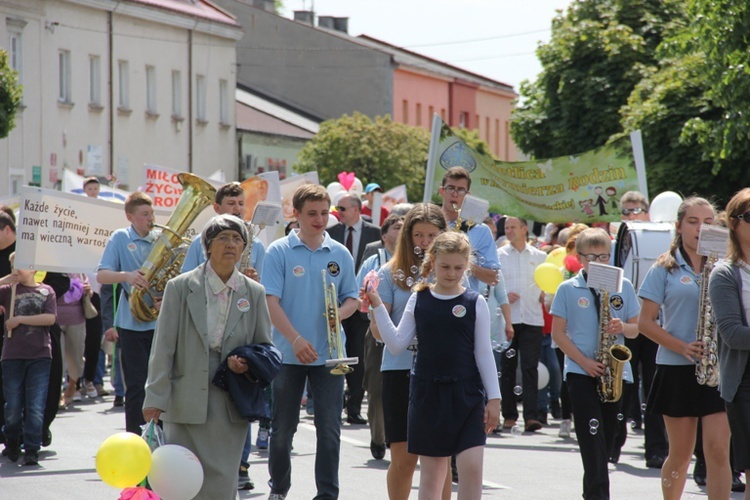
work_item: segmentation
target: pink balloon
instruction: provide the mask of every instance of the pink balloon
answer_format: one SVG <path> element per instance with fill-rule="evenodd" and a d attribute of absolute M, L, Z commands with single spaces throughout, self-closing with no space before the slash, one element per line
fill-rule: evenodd
<path fill-rule="evenodd" d="M 347 173 L 346 171 L 342 171 L 337 176 L 339 181 L 344 188 L 348 191 L 354 183 L 355 177 L 355 173 L 353 172 Z"/>

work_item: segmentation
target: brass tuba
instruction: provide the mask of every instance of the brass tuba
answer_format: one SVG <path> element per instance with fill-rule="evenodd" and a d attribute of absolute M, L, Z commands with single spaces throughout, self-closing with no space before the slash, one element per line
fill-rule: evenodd
<path fill-rule="evenodd" d="M 600 294 L 599 319 L 599 340 L 596 355 L 596 360 L 604 365 L 604 374 L 597 379 L 597 390 L 601 401 L 614 403 L 620 400 L 622 393 L 624 365 L 632 358 L 631 351 L 625 345 L 615 344 L 614 336 L 608 334 L 606 330 L 610 320 L 609 293 L 601 289 Z"/>
<path fill-rule="evenodd" d="M 349 364 L 358 364 L 358 357 L 345 358 L 341 356 L 344 352 L 341 335 L 341 326 L 338 311 L 338 300 L 334 283 L 328 284 L 326 277 L 326 270 L 321 270 L 323 280 L 325 299 L 325 315 L 328 335 L 329 354 L 331 359 L 326 361 L 325 366 L 331 368 L 331 373 L 335 375 L 344 375 L 352 372 L 353 368 Z"/>
<path fill-rule="evenodd" d="M 713 387 L 718 386 L 719 382 L 718 347 L 717 330 L 712 313 L 712 309 L 708 291 L 709 278 L 718 257 L 714 254 L 707 258 L 702 271 L 700 287 L 699 306 L 696 334 L 696 340 L 704 342 L 704 356 L 696 364 L 696 376 L 698 384 Z"/>
<path fill-rule="evenodd" d="M 153 303 L 161 297 L 168 281 L 179 274 L 188 247 L 191 242 L 183 236 L 191 224 L 203 210 L 214 201 L 216 189 L 207 182 L 197 176 L 187 173 L 182 173 L 177 176 L 184 190 L 166 225 L 152 224 L 152 227 L 159 227 L 161 231 L 140 271 L 150 285 L 147 289 L 135 289 L 131 291 L 129 302 L 132 315 L 141 322 L 154 321 L 159 314 Z"/>

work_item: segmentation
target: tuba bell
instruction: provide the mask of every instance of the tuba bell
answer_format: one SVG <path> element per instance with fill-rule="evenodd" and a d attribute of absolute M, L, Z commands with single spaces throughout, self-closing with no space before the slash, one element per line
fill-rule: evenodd
<path fill-rule="evenodd" d="M 129 302 L 131 314 L 138 320 L 144 322 L 154 321 L 158 315 L 158 311 L 154 306 L 155 301 L 160 299 L 169 280 L 179 274 L 190 241 L 183 236 L 189 227 L 201 212 L 214 201 L 216 190 L 212 185 L 197 176 L 187 173 L 177 175 L 184 191 L 166 225 L 151 224 L 161 230 L 146 260 L 140 269 L 150 286 L 145 289 L 135 289 L 131 291 Z"/>

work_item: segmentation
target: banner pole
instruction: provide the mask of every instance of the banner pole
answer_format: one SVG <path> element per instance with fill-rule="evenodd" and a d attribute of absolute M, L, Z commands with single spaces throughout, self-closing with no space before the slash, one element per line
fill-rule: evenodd
<path fill-rule="evenodd" d="M 643 149 L 642 135 L 640 130 L 637 130 L 630 133 L 631 142 L 638 179 L 639 187 L 640 192 L 649 200 L 647 183 L 645 159 Z"/>
<path fill-rule="evenodd" d="M 442 120 L 436 112 L 433 117 L 431 132 L 431 136 L 429 148 L 425 182 L 425 188 L 422 202 L 427 203 L 431 201 L 434 181 L 434 177 L 437 161 L 437 153 L 440 140 L 440 134 L 442 127 Z"/>

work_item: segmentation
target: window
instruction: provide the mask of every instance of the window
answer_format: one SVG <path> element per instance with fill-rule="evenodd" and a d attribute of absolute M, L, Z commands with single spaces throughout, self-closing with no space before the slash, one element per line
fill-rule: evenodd
<path fill-rule="evenodd" d="M 434 106 L 429 106 L 428 109 L 428 121 L 431 125 L 434 115 L 435 111 Z"/>
<path fill-rule="evenodd" d="M 71 92 L 71 58 L 70 51 L 66 50 L 59 50 L 59 87 L 58 100 L 63 103 L 72 103 Z"/>
<path fill-rule="evenodd" d="M 490 122 L 490 117 L 486 117 L 485 122 L 485 140 L 489 145 L 490 141 L 490 126 L 491 120 Z"/>
<path fill-rule="evenodd" d="M 11 69 L 15 70 L 18 74 L 19 83 L 22 83 L 23 68 L 22 51 L 22 37 L 20 32 L 10 31 L 9 36 L 9 61 Z"/>
<path fill-rule="evenodd" d="M 97 55 L 89 55 L 89 104 L 93 106 L 101 106 L 101 58 Z"/>
<path fill-rule="evenodd" d="M 402 123 L 407 124 L 408 124 L 409 120 L 409 115 L 408 110 L 409 112 L 408 105 L 408 100 L 403 100 L 402 103 Z"/>
<path fill-rule="evenodd" d="M 220 119 L 220 123 L 224 125 L 229 125 L 229 105 L 228 82 L 225 80 L 219 80 L 219 101 Z"/>
<path fill-rule="evenodd" d="M 146 65 L 146 112 L 151 115 L 158 115 L 157 104 L 157 95 L 156 74 L 156 70 L 154 66 Z"/>
<path fill-rule="evenodd" d="M 206 81 L 205 76 L 201 75 L 196 75 L 196 117 L 198 122 L 207 122 L 206 113 Z"/>
<path fill-rule="evenodd" d="M 468 126 L 468 113 L 466 112 L 460 112 L 459 117 L 459 127 L 462 128 L 467 128 Z"/>
<path fill-rule="evenodd" d="M 495 119 L 495 153 L 499 158 L 500 154 L 501 145 L 500 142 L 500 123 L 499 119 Z M 500 159 L 507 160 L 507 156 Z"/>
<path fill-rule="evenodd" d="M 182 117 L 183 114 L 182 109 L 182 95 L 181 72 L 176 70 L 172 71 L 172 117 L 177 119 Z"/>
<path fill-rule="evenodd" d="M 128 61 L 119 60 L 118 63 L 118 97 L 118 105 L 119 109 L 126 111 L 130 110 L 129 91 L 129 65 Z"/>
<path fill-rule="evenodd" d="M 416 106 L 416 112 L 415 110 L 416 116 L 416 125 L 421 127 L 422 123 L 422 107 L 421 103 L 417 103 Z"/>
<path fill-rule="evenodd" d="M 444 123 L 446 120 L 446 110 L 445 108 L 441 108 L 440 114 L 441 118 L 443 121 Z"/>

